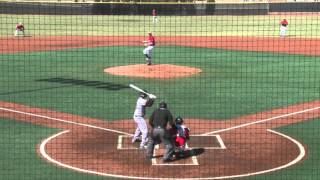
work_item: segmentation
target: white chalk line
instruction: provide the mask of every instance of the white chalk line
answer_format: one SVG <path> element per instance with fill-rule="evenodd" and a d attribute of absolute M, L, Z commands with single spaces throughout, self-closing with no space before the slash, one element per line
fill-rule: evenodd
<path fill-rule="evenodd" d="M 48 116 L 40 115 L 32 113 L 25 112 L 21 111 L 14 110 L 12 109 L 4 108 L 0 107 L 0 110 L 12 112 L 25 115 L 36 117 L 47 119 L 55 121 L 62 122 L 70 124 L 74 124 L 80 126 L 88 127 L 101 130 L 123 134 L 131 136 L 131 134 L 129 133 L 124 132 L 116 130 L 105 128 L 88 124 L 73 122 L 74 121 L 69 121 L 56 118 L 53 118 Z"/>
<path fill-rule="evenodd" d="M 46 153 L 45 148 L 46 144 L 53 139 L 59 136 L 69 132 L 69 129 L 51 136 L 43 141 L 40 146 L 40 152 L 42 156 L 50 162 L 59 166 L 66 168 L 72 169 L 72 170 L 84 173 L 97 175 L 111 177 L 130 179 L 138 179 L 159 180 L 183 180 L 181 179 L 188 180 L 212 180 L 223 179 L 238 178 L 251 176 L 256 175 L 263 174 L 279 170 L 284 169 L 293 165 L 297 163 L 303 159 L 305 155 L 305 150 L 302 144 L 301 144 L 296 140 L 288 136 L 276 131 L 268 129 L 267 131 L 283 137 L 289 140 L 298 146 L 298 147 L 300 151 L 299 155 L 293 160 L 290 162 L 281 166 L 279 166 L 275 168 L 262 171 L 255 172 L 243 174 L 226 176 L 215 177 L 197 178 L 164 178 L 146 177 L 128 176 L 112 174 L 105 173 L 83 169 L 71 166 L 58 161 L 52 158 Z"/>
<path fill-rule="evenodd" d="M 123 140 L 122 135 L 121 135 L 119 136 L 118 137 L 118 142 L 117 147 L 118 151 L 120 149 L 122 149 L 122 142 L 123 142 L 122 138 Z"/>
<path fill-rule="evenodd" d="M 143 177 L 128 176 L 120 175 L 103 173 L 95 171 L 92 171 L 75 167 L 59 162 L 52 158 L 46 153 L 45 148 L 46 144 L 53 139 L 61 135 L 69 132 L 69 130 L 65 130 L 50 137 L 46 139 L 41 143 L 40 148 L 40 153 L 44 158 L 53 163 L 63 167 L 71 169 L 77 171 L 92 174 L 104 176 L 121 178 L 136 179 L 148 179 L 153 180 L 157 179 L 161 180 L 170 179 L 182 179 L 180 178 L 165 178 Z M 293 165 L 302 160 L 305 155 L 305 150 L 302 144 L 296 140 L 288 136 L 276 131 L 268 129 L 269 132 L 276 134 L 285 138 L 289 140 L 298 146 L 300 153 L 294 160 L 288 163 L 278 167 L 271 169 L 251 173 L 235 175 L 227 176 L 214 177 L 200 178 L 182 178 L 188 180 L 194 180 L 199 179 L 197 180 L 218 179 L 226 179 L 233 178 L 244 177 L 262 174 L 275 171 L 286 168 Z M 92 128 L 104 130 L 132 136 L 131 134 L 115 130 L 103 128 L 86 124 L 80 123 L 64 120 L 49 117 L 26 112 L 18 111 L 6 108 L 0 108 L 0 110 L 8 111 L 31 116 L 39 117 L 52 120 L 73 124 L 75 124 Z M 268 121 L 279 118 L 286 117 L 293 115 L 302 113 L 314 110 L 319 109 L 320 107 L 313 108 L 304 110 L 271 118 L 255 122 L 249 123 L 243 125 L 235 126 L 237 128 L 248 126 L 250 125 Z M 226 129 L 217 130 L 222 132 L 234 129 L 236 129 L 231 127 Z M 213 134 L 218 132 L 216 131 L 206 133 L 201 135 L 208 135 Z"/>
<path fill-rule="evenodd" d="M 184 165 L 188 166 L 199 165 L 198 161 L 196 156 L 191 156 L 191 159 L 192 163 L 179 163 L 181 164 L 177 163 L 176 164 L 170 163 L 158 163 L 156 159 L 157 158 L 152 158 L 152 165 L 161 166 L 186 166 Z M 156 156 L 156 153 L 154 149 L 153 154 L 153 156 Z M 189 149 L 189 147 L 187 143 L 186 144 L 186 148 Z M 157 146 L 159 146 L 158 144 Z M 159 150 L 159 147 L 158 148 Z"/>
<path fill-rule="evenodd" d="M 304 113 L 306 112 L 313 111 L 319 109 L 320 109 L 320 107 L 314 107 L 316 108 L 312 108 L 299 111 L 287 114 L 285 114 L 278 116 L 273 117 L 261 120 L 248 123 L 243 124 L 236 126 L 231 127 L 223 129 L 210 132 L 202 134 L 203 135 L 207 135 L 219 133 L 223 132 L 240 128 L 252 125 L 269 121 L 282 118 L 291 116 Z"/>
<path fill-rule="evenodd" d="M 192 156 L 191 159 L 192 157 L 192 161 L 193 163 L 191 164 L 195 165 L 199 165 L 198 160 L 196 156 Z M 189 148 L 188 144 L 186 142 L 186 148 Z"/>
<path fill-rule="evenodd" d="M 216 137 L 221 147 L 221 149 L 227 149 L 220 135 L 217 135 Z"/>
<path fill-rule="evenodd" d="M 112 177 L 123 178 L 128 178 L 128 176 L 112 174 L 110 174 L 94 171 L 89 170 L 75 167 L 70 165 L 65 164 L 54 159 L 49 155 L 47 153 L 45 148 L 47 143 L 53 139 L 54 139 L 61 135 L 65 134 L 69 132 L 69 130 L 66 130 L 55 134 L 44 140 L 42 142 L 40 145 L 40 152 L 43 157 L 50 162 L 57 165 L 65 168 L 72 169 L 72 170 L 88 174 L 92 174 L 96 175 Z M 141 179 L 141 177 L 129 177 L 132 179 Z"/>
<path fill-rule="evenodd" d="M 190 150 L 194 149 L 201 148 L 205 150 L 216 149 L 227 149 L 220 135 L 218 134 L 203 135 L 199 134 L 200 135 L 190 135 L 191 139 L 193 137 L 215 137 L 217 140 L 219 144 L 219 146 L 211 146 L 199 147 L 195 146 L 191 147 L 187 146 L 185 148 L 186 150 Z M 120 150 L 137 150 L 140 148 L 136 147 L 125 147 L 123 146 L 124 140 L 122 139 L 126 138 L 130 138 L 133 136 L 123 135 L 119 135 L 118 138 L 117 145 L 117 149 Z M 155 149 L 159 149 L 159 145 L 157 145 L 156 144 Z"/>

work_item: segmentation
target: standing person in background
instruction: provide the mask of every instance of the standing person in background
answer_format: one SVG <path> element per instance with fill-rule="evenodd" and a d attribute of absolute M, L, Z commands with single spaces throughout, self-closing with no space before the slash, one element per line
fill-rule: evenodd
<path fill-rule="evenodd" d="M 164 143 L 165 147 L 165 152 L 163 156 L 163 161 L 166 162 L 170 161 L 172 159 L 174 151 L 174 146 L 172 141 L 172 137 L 167 128 L 167 124 L 169 123 L 172 128 L 175 126 L 173 121 L 173 117 L 171 113 L 167 108 L 167 104 L 163 101 L 159 103 L 159 108 L 155 109 L 151 116 L 149 120 L 149 123 L 152 128 L 147 148 L 147 159 L 152 159 L 154 150 L 156 144 L 163 143 Z"/>
<path fill-rule="evenodd" d="M 145 47 L 146 47 L 143 51 L 144 56 L 145 54 L 146 60 L 147 65 L 151 65 L 152 63 L 151 58 L 152 60 L 152 51 L 155 45 L 156 44 L 155 39 L 151 32 L 148 32 L 148 39 L 144 41 L 141 42 L 143 42 Z"/>
<path fill-rule="evenodd" d="M 146 113 L 146 107 L 150 107 L 152 106 L 155 99 L 155 96 L 151 94 L 149 96 L 146 94 L 142 92 L 141 91 L 137 100 L 133 118 L 137 126 L 135 133 L 132 139 L 132 143 L 134 143 L 141 137 L 140 149 L 144 149 L 146 144 L 148 140 L 148 128 L 145 120 L 144 117 Z"/>
<path fill-rule="evenodd" d="M 16 25 L 16 29 L 14 35 L 15 36 L 19 36 L 21 32 L 23 37 L 24 36 L 24 32 L 25 28 L 23 23 L 21 22 Z"/>
<path fill-rule="evenodd" d="M 283 19 L 280 23 L 280 37 L 285 37 L 286 35 L 287 28 L 288 24 L 288 21 L 285 19 Z"/>
<path fill-rule="evenodd" d="M 152 11 L 153 23 L 157 23 L 158 21 L 157 13 L 156 9 L 153 9 Z"/>

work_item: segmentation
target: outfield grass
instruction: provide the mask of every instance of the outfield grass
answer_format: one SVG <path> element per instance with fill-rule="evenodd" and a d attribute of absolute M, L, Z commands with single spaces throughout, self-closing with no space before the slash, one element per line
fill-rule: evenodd
<path fill-rule="evenodd" d="M 279 36 L 279 23 L 282 18 L 287 18 L 289 22 L 289 26 L 288 35 L 294 37 L 320 37 L 319 16 L 291 16 L 287 15 L 257 16 L 163 16 L 159 16 L 160 22 L 156 25 L 152 23 L 152 16 L 103 16 L 99 15 L 93 16 L 84 16 L 50 15 L 10 15 L 2 14 L 0 17 L 0 24 L 2 25 L 0 29 L 0 36 L 12 36 L 15 29 L 15 25 L 19 22 L 24 22 L 28 34 L 33 36 L 54 35 L 63 35 L 102 36 L 119 35 L 123 36 L 130 35 L 144 36 L 148 31 L 153 31 L 158 36 L 179 36 L 183 35 L 202 36 Z"/>
<path fill-rule="evenodd" d="M 292 104 L 311 101 L 319 99 L 320 63 L 316 57 L 297 55 L 220 50 L 201 48 L 161 46 L 155 50 L 154 63 L 166 63 L 191 66 L 203 69 L 203 73 L 187 78 L 167 80 L 160 80 L 115 76 L 104 73 L 102 69 L 113 66 L 144 63 L 144 59 L 141 53 L 141 47 L 101 47 L 89 49 L 81 49 L 46 52 L 38 52 L 27 54 L 23 53 L 0 56 L 0 70 L 2 74 L 0 81 L 5 86 L 0 86 L 0 100 L 19 103 L 37 107 L 41 107 L 95 118 L 112 120 L 123 119 L 131 119 L 135 105 L 136 93 L 127 87 L 129 83 L 133 83 L 156 94 L 159 98 L 167 101 L 174 114 L 178 114 L 188 118 L 219 119 L 227 119 L 285 106 Z M 94 81 L 98 81 L 100 85 L 89 85 Z"/>

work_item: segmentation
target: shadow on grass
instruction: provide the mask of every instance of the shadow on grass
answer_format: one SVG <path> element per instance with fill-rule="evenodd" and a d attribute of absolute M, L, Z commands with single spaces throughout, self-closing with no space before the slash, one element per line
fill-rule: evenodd
<path fill-rule="evenodd" d="M 129 88 L 129 86 L 115 83 L 110 82 L 92 81 L 87 80 L 83 80 L 68 78 L 62 78 L 58 77 L 56 78 L 40 79 L 35 81 L 42 82 L 48 82 L 64 84 L 81 86 L 97 88 L 98 89 L 103 89 L 107 90 L 116 91 Z"/>
<path fill-rule="evenodd" d="M 77 86 L 75 85 L 80 86 L 91 87 L 104 90 L 114 91 L 118 91 L 120 90 L 129 88 L 129 86 L 108 82 L 94 81 L 82 80 L 66 78 L 51 78 L 47 79 L 39 79 L 35 81 L 38 82 L 49 82 L 62 84 L 59 86 L 47 87 L 32 89 L 26 89 L 14 91 L 0 93 L 0 95 L 7 95 L 25 93 L 30 93 L 39 91 L 57 89 L 66 87 Z"/>

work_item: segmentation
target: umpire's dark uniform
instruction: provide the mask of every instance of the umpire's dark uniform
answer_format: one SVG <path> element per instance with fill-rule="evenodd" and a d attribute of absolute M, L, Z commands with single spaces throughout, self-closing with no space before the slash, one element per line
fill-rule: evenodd
<path fill-rule="evenodd" d="M 151 135 L 150 133 L 151 138 L 149 138 L 147 150 L 147 158 L 152 158 L 153 156 L 154 148 L 156 144 L 163 142 L 165 146 L 166 150 L 162 160 L 166 161 L 170 160 L 171 157 L 174 151 L 174 147 L 172 143 L 172 139 L 170 134 L 167 129 L 167 127 L 168 121 L 171 126 L 174 126 L 173 117 L 171 113 L 167 108 L 167 104 L 165 102 L 161 102 L 159 105 L 159 109 L 158 107 L 152 114 L 149 120 L 149 124 L 151 125 L 152 129 Z"/>

